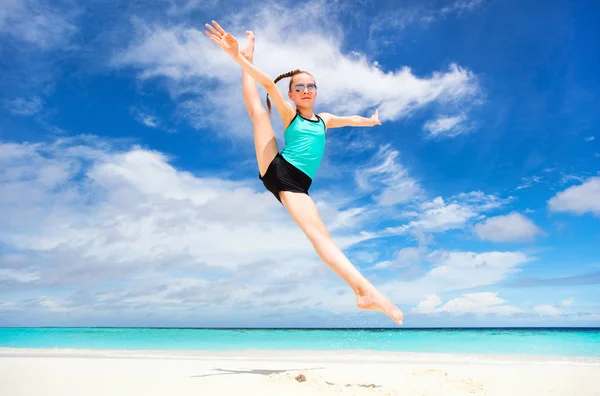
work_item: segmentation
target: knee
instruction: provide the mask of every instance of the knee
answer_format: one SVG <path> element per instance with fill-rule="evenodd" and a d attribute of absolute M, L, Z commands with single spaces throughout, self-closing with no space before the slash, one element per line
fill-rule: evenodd
<path fill-rule="evenodd" d="M 255 105 L 248 108 L 249 115 L 253 122 L 257 120 L 257 119 L 266 118 L 268 119 L 268 115 L 266 111 L 262 105 L 258 104 L 259 105 Z"/>

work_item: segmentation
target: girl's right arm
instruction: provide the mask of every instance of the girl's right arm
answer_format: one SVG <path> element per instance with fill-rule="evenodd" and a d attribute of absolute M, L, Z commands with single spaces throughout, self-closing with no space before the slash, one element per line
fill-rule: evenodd
<path fill-rule="evenodd" d="M 272 78 L 247 60 L 240 52 L 237 40 L 233 35 L 224 31 L 216 21 L 212 21 L 214 27 L 208 24 L 204 25 L 211 31 L 206 33 L 210 38 L 214 42 L 218 45 L 228 54 L 249 74 L 260 84 L 265 88 L 277 110 L 284 121 L 284 125 L 288 125 L 291 120 L 295 115 L 295 111 L 292 105 L 288 102 L 285 99 L 275 84 Z"/>
<path fill-rule="evenodd" d="M 232 56 L 234 60 L 260 84 L 265 88 L 272 102 L 277 109 L 286 126 L 289 124 L 295 115 L 295 110 L 291 104 L 287 101 L 285 99 L 280 90 L 279 90 L 271 77 L 251 63 L 238 51 L 236 56 Z"/>

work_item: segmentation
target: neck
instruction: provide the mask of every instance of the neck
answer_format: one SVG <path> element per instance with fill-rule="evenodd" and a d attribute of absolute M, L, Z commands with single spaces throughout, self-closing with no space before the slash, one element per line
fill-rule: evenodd
<path fill-rule="evenodd" d="M 297 108 L 297 112 L 302 116 L 306 118 L 312 119 L 313 115 L 313 109 L 311 108 L 306 109 L 304 108 Z"/>

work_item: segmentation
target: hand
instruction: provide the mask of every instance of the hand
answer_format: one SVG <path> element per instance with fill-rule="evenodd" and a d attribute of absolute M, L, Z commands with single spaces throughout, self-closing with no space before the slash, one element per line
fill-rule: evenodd
<path fill-rule="evenodd" d="M 225 32 L 217 22 L 213 20 L 212 22 L 214 27 L 208 24 L 205 24 L 206 28 L 211 31 L 204 31 L 210 38 L 210 40 L 214 42 L 222 48 L 229 55 L 234 58 L 238 56 L 239 51 L 239 47 L 237 39 L 234 36 L 227 32 Z"/>
<path fill-rule="evenodd" d="M 378 117 L 378 108 L 373 115 L 372 114 L 371 119 L 374 123 L 373 125 L 382 125 L 382 124 Z"/>

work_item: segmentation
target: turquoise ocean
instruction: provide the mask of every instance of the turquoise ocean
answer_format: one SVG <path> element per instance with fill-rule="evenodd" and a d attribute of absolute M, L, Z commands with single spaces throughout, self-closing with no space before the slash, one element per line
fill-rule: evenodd
<path fill-rule="evenodd" d="M 212 351 L 252 350 L 362 350 L 420 352 L 563 356 L 577 356 L 600 357 L 600 328 L 459 328 L 419 329 L 205 329 L 183 328 L 0 328 L 0 348 L 46 348 L 79 349 L 144 350 L 189 350 Z"/>

